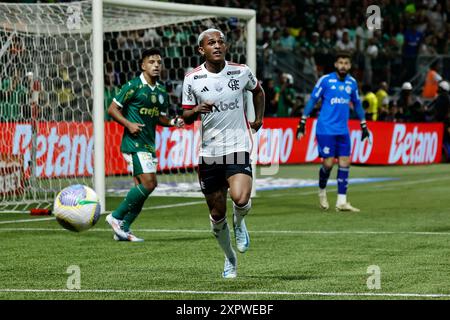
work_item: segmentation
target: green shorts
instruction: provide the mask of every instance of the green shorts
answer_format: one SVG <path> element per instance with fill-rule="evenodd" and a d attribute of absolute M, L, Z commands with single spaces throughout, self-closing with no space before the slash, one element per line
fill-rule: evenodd
<path fill-rule="evenodd" d="M 133 173 L 133 176 L 137 176 L 144 173 L 156 173 L 157 169 L 157 159 L 153 157 L 152 153 L 146 152 L 137 152 L 135 153 L 122 153 L 123 156 L 128 165 L 128 170 Z"/>

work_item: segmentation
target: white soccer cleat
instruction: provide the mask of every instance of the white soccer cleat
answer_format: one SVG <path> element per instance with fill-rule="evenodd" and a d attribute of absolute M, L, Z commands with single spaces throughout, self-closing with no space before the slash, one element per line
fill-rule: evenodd
<path fill-rule="evenodd" d="M 348 202 L 347 202 L 343 204 L 336 204 L 336 211 L 341 212 L 360 212 L 360 209 L 354 207 Z"/>
<path fill-rule="evenodd" d="M 144 239 L 140 238 L 139 238 L 132 233 L 131 230 L 128 232 L 126 232 L 127 236 L 127 240 L 131 242 L 144 242 Z"/>
<path fill-rule="evenodd" d="M 243 253 L 247 251 L 250 243 L 249 236 L 244 219 L 243 219 L 239 227 L 234 226 L 234 233 L 236 242 L 237 250 L 241 253 Z"/>
<path fill-rule="evenodd" d="M 327 199 L 327 195 L 326 192 L 320 192 L 319 190 L 319 200 L 320 208 L 324 210 L 328 210 L 329 208 L 329 204 Z"/>
<path fill-rule="evenodd" d="M 144 239 L 136 237 L 131 231 L 127 232 L 126 231 L 127 237 L 125 238 L 120 237 L 116 234 L 114 234 L 113 239 L 117 241 L 121 241 L 138 242 L 144 242 Z"/>
<path fill-rule="evenodd" d="M 111 226 L 115 234 L 120 238 L 127 238 L 127 235 L 125 231 L 121 229 L 121 225 L 122 221 L 117 219 L 112 216 L 112 214 L 108 214 L 106 218 L 106 222 Z"/>
<path fill-rule="evenodd" d="M 226 257 L 225 258 L 224 270 L 222 276 L 224 278 L 228 279 L 237 277 L 237 258 L 235 254 L 233 258 L 229 259 Z"/>
<path fill-rule="evenodd" d="M 134 235 L 131 231 L 125 232 L 121 227 L 122 221 L 117 219 L 112 216 L 112 214 L 109 214 L 106 218 L 107 223 L 110 224 L 113 229 L 115 233 L 115 235 L 114 239 L 120 241 L 142 242 L 145 240 L 140 238 L 139 238 Z"/>
<path fill-rule="evenodd" d="M 125 239 L 121 238 L 120 238 L 115 234 L 114 233 L 113 238 L 115 241 L 127 241 Z"/>

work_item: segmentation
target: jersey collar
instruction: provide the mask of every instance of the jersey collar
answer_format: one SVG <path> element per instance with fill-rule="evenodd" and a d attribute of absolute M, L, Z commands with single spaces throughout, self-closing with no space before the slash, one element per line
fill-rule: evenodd
<path fill-rule="evenodd" d="M 155 86 L 151 86 L 150 83 L 149 85 L 145 78 L 143 74 L 144 73 L 141 73 L 140 78 L 140 79 L 142 83 L 142 84 L 146 85 L 152 89 L 153 90 L 157 87 L 157 83 L 156 82 Z"/>
<path fill-rule="evenodd" d="M 347 79 L 348 81 L 349 76 L 348 72 L 347 74 L 343 80 L 341 80 L 337 72 L 338 71 L 334 71 L 333 73 L 335 78 L 340 81 L 345 82 Z"/>
<path fill-rule="evenodd" d="M 228 61 L 225 60 L 225 65 L 223 69 L 218 73 L 213 73 L 209 71 L 208 70 L 206 67 L 206 62 L 204 62 L 201 66 L 202 69 L 210 75 L 214 77 L 215 76 L 219 76 L 225 72 L 229 65 L 228 66 Z"/>

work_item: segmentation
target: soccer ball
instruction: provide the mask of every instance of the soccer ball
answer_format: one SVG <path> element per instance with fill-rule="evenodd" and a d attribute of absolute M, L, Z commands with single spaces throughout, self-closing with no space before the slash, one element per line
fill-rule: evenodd
<path fill-rule="evenodd" d="M 79 232 L 87 230 L 96 224 L 100 216 L 101 208 L 98 197 L 94 190 L 86 186 L 78 184 L 67 187 L 58 194 L 54 202 L 54 212 L 57 221 L 61 226 L 70 231 Z"/>

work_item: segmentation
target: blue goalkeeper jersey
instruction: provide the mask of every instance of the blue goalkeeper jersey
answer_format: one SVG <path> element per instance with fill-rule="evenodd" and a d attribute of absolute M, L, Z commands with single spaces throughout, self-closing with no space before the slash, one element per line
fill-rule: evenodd
<path fill-rule="evenodd" d="M 356 80 L 348 74 L 344 80 L 340 80 L 336 72 L 334 72 L 323 76 L 318 80 L 312 92 L 310 99 L 305 107 L 304 116 L 309 116 L 318 100 L 322 98 L 322 105 L 316 128 L 316 134 L 323 135 L 338 135 L 349 134 L 348 123 L 350 112 L 350 102 L 352 102 L 356 113 L 361 121 L 365 119 L 365 114 L 362 107 L 358 91 L 358 86 Z"/>

